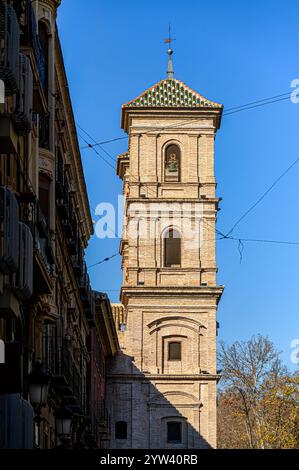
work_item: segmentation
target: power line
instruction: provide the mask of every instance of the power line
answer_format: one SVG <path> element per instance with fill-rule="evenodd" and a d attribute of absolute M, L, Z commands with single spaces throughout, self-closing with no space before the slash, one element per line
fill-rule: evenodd
<path fill-rule="evenodd" d="M 254 105 L 240 108 L 233 111 L 223 113 L 223 116 L 227 116 L 233 114 L 248 110 L 263 106 L 281 101 L 288 100 L 290 96 L 286 96 L 288 97 L 273 100 L 268 102 Z"/>
<path fill-rule="evenodd" d="M 123 136 L 125 137 L 121 137 L 108 140 L 100 142 L 96 142 L 93 144 L 89 144 L 83 147 L 81 147 L 81 149 L 85 149 L 103 145 L 117 141 L 124 140 L 128 138 L 127 136 Z"/>
<path fill-rule="evenodd" d="M 108 161 L 93 147 L 92 146 L 92 150 L 109 166 L 115 171 L 116 170 L 115 166 L 114 166 Z M 79 137 L 86 143 L 88 144 L 88 141 L 79 133 L 78 132 Z"/>
<path fill-rule="evenodd" d="M 239 243 L 238 250 L 239 248 L 240 257 L 240 261 L 242 261 L 244 248 L 244 243 L 250 242 L 254 243 L 271 244 L 282 245 L 299 246 L 299 242 L 293 241 L 288 241 L 265 239 L 248 238 L 238 237 L 227 236 L 223 236 L 219 238 L 216 238 L 216 240 L 227 240 L 236 241 Z M 115 257 L 121 255 L 117 252 L 109 257 L 101 260 L 101 261 L 90 266 L 88 266 L 88 269 L 95 267 L 109 261 Z M 204 241 L 208 241 L 210 240 L 206 240 Z"/>
<path fill-rule="evenodd" d="M 299 247 L 299 242 L 289 241 L 282 241 L 274 240 L 260 239 L 244 238 L 238 237 L 226 236 L 218 239 L 219 240 L 230 240 L 238 242 L 238 249 L 240 260 L 240 264 L 242 263 L 244 250 L 245 248 L 244 243 L 250 242 L 257 243 L 267 244 L 286 245 L 298 245 Z"/>
<path fill-rule="evenodd" d="M 285 93 L 262 99 L 244 104 L 239 106 L 235 106 L 227 109 L 223 114 L 223 116 L 226 116 L 245 111 L 270 104 L 289 99 L 291 93 L 290 91 Z M 95 139 L 91 139 L 95 142 L 93 144 L 87 143 L 86 147 L 82 147 L 82 149 L 92 148 L 98 146 L 105 144 L 110 143 L 121 140 L 127 139 L 127 137 L 119 137 L 117 138 L 111 139 L 107 141 L 99 142 L 98 143 Z M 199 120 L 197 118 L 185 120 L 180 123 L 162 127 L 158 130 L 164 130 L 170 128 L 178 128 L 186 123 Z M 152 129 L 143 133 L 143 134 L 147 134 L 156 129 L 152 127 Z"/>
<path fill-rule="evenodd" d="M 215 232 L 219 235 L 224 238 L 228 237 L 234 230 L 244 218 L 246 218 L 249 213 L 265 198 L 278 183 L 296 164 L 299 160 L 299 157 L 274 181 L 274 182 L 262 195 L 237 221 L 229 231 L 225 234 L 221 231 L 215 228 Z M 100 158 L 112 167 L 112 165 L 103 158 L 101 154 L 93 147 L 92 148 Z M 81 130 L 93 140 L 94 140 L 92 136 L 85 131 L 81 126 L 79 126 Z M 156 195 L 151 188 L 147 187 L 149 193 L 151 192 L 155 197 Z M 112 155 L 105 151 L 105 153 L 113 159 Z M 205 219 L 205 224 L 209 225 L 207 221 Z M 130 178 L 134 181 L 132 174 Z M 209 226 L 214 230 L 215 227 Z M 137 178 L 134 182 L 138 182 Z M 117 168 L 113 167 L 114 171 Z"/>
<path fill-rule="evenodd" d="M 241 108 L 252 105 L 258 104 L 266 101 L 273 100 L 277 98 L 280 98 L 287 95 L 289 97 L 292 92 L 288 91 L 288 92 L 270 97 L 247 103 L 248 104 L 240 105 L 229 108 L 226 109 L 226 112 Z"/>
<path fill-rule="evenodd" d="M 115 167 L 108 162 L 107 161 L 93 146 L 92 149 L 92 150 L 106 163 L 112 168 L 116 171 L 116 167 Z M 217 229 L 217 228 L 212 227 L 205 219 L 205 223 L 209 226 L 219 235 L 223 237 L 225 234 Z M 93 140 L 94 140 L 92 136 L 85 131 L 82 127 L 77 124 L 80 129 Z M 156 197 L 156 193 L 150 188 L 145 184 L 147 186 L 148 192 L 148 193 L 152 193 L 154 197 Z M 130 177 L 133 182 L 139 182 L 137 178 L 135 178 L 131 175 Z M 112 155 L 105 151 L 105 153 L 113 159 Z M 81 135 L 80 136 L 81 138 L 86 141 Z M 118 238 L 115 233 L 113 234 Z"/>
<path fill-rule="evenodd" d="M 109 261 L 117 256 L 121 255 L 118 253 L 120 252 L 116 252 L 116 253 L 112 255 L 109 257 L 105 258 L 98 262 L 92 265 L 88 266 L 88 269 L 90 269 L 94 267 L 98 266 L 104 263 Z"/>
<path fill-rule="evenodd" d="M 226 235 L 227 236 L 229 236 L 245 217 L 263 200 L 278 183 L 297 163 L 298 163 L 299 159 L 298 157 L 271 185 L 253 205 L 248 208 L 245 212 L 236 222 Z"/>
<path fill-rule="evenodd" d="M 118 292 L 119 294 L 120 290 L 121 289 L 108 289 L 102 288 L 102 291 L 105 292 Z"/>
<path fill-rule="evenodd" d="M 77 123 L 76 124 L 79 128 L 85 134 L 95 143 L 96 143 L 95 139 L 85 130 Z M 97 144 L 105 154 L 115 162 L 115 158 L 108 152 L 99 144 Z M 89 146 L 91 145 L 90 143 Z M 82 136 L 81 137 L 82 139 Z"/>
<path fill-rule="evenodd" d="M 241 262 L 244 248 L 243 242 L 268 243 L 282 244 L 295 245 L 299 245 L 299 242 L 278 241 L 272 240 L 246 239 L 232 237 L 230 235 L 239 223 L 261 202 L 274 187 L 291 169 L 299 160 L 298 158 L 283 172 L 265 192 L 238 220 L 227 234 L 225 234 L 221 231 L 215 228 L 215 232 L 220 236 L 217 240 L 228 239 L 238 241 L 238 248 L 240 255 L 240 260 Z M 229 108 L 227 113 L 224 113 L 224 115 L 234 114 L 235 113 L 272 103 L 289 99 L 290 92 L 287 93 L 245 104 L 238 107 Z M 91 144 L 81 135 L 82 140 L 87 144 L 87 148 L 92 148 L 99 157 L 115 171 L 117 169 L 112 165 L 93 147 L 102 145 L 102 143 L 97 143 L 93 137 L 78 124 L 77 124 L 81 131 L 85 133 L 95 144 Z M 108 261 L 118 255 L 118 253 L 89 267 L 96 266 Z M 101 147 L 101 150 L 115 162 L 115 158 L 111 154 Z M 112 142 L 118 140 L 125 139 L 126 137 L 113 139 L 108 142 Z M 214 229 L 205 219 L 205 223 L 211 227 L 214 231 Z M 151 191 L 156 197 L 156 194 L 148 188 L 149 193 Z M 193 121 L 189 119 L 184 122 Z M 170 127 L 174 127 L 172 126 L 168 126 L 163 129 Z M 185 124 L 182 121 L 180 124 Z M 289 95 L 286 97 L 283 95 Z M 137 178 L 135 182 L 138 182 Z M 152 131 L 148 131 L 147 133 Z"/>
<path fill-rule="evenodd" d="M 262 239 L 257 239 L 233 237 L 227 237 L 227 239 L 229 239 L 237 241 L 247 242 L 260 243 L 272 244 L 291 245 L 299 245 L 299 242 L 291 241 L 272 240 Z"/>

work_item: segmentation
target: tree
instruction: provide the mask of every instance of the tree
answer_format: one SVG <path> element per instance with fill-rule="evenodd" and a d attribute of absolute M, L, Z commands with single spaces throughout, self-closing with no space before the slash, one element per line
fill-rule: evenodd
<path fill-rule="evenodd" d="M 222 387 L 218 399 L 218 425 L 219 447 L 242 448 L 293 448 L 298 446 L 298 434 L 296 437 L 298 418 L 298 399 L 299 375 L 290 375 L 280 361 L 280 354 L 270 340 L 259 335 L 246 342 L 236 342 L 228 347 L 223 341 L 220 345 L 218 358 L 222 371 Z"/>
<path fill-rule="evenodd" d="M 217 398 L 217 407 L 218 413 L 217 422 L 218 428 L 217 432 L 218 440 L 218 447 L 232 449 L 240 449 L 248 447 L 248 439 L 242 406 L 241 398 L 238 392 L 232 389 L 228 389 L 220 392 Z"/>

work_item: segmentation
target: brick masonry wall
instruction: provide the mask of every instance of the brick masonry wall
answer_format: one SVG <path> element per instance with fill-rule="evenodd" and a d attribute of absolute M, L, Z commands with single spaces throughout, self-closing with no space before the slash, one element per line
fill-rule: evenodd
<path fill-rule="evenodd" d="M 130 111 L 129 160 L 125 174 L 126 208 L 123 263 L 124 279 L 121 300 L 126 313 L 126 331 L 119 331 L 121 351 L 111 362 L 108 369 L 108 407 L 112 418 L 110 448 L 199 448 L 216 447 L 216 309 L 222 290 L 216 284 L 215 229 L 218 202 L 215 198 L 214 156 L 215 116 L 198 113 L 195 121 L 193 114 L 189 124 L 175 129 L 166 128 L 182 122 L 177 116 L 162 115 L 158 117 L 154 114 L 135 111 Z M 163 267 L 164 251 L 163 232 L 170 226 L 177 226 L 167 215 L 170 209 L 181 230 L 189 222 L 191 229 L 199 229 L 200 243 L 190 244 L 187 239 L 187 234 L 183 232 L 181 244 L 182 250 L 181 267 Z M 164 162 L 165 150 L 170 143 L 176 143 L 181 149 L 181 169 L 180 182 L 164 182 Z M 182 437 L 181 443 L 167 443 L 167 423 L 171 421 L 181 421 Z M 181 342 L 182 354 L 181 361 L 170 361 L 168 357 L 168 344 L 171 340 Z M 115 439 L 115 425 L 116 421 L 125 421 L 127 425 L 127 439 Z M 146 236 L 150 226 L 151 236 Z"/>

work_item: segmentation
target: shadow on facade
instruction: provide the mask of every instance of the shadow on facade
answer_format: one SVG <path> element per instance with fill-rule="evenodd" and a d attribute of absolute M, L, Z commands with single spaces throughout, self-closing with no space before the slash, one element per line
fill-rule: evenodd
<path fill-rule="evenodd" d="M 199 382 L 193 380 L 176 377 L 152 375 L 153 377 L 137 368 L 134 362 L 134 358 L 121 352 L 109 361 L 107 372 L 107 405 L 111 420 L 110 427 L 110 442 L 107 441 L 106 447 L 113 449 L 207 449 L 212 447 L 201 434 L 200 430 L 203 422 L 207 425 L 206 411 L 198 398 L 199 391 L 196 396 L 189 391 L 195 387 L 199 390 Z"/>

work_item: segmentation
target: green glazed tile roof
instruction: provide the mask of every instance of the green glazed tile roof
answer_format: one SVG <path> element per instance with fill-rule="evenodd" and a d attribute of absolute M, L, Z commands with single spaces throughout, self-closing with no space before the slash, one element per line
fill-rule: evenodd
<path fill-rule="evenodd" d="M 209 100 L 191 89 L 181 81 L 176 79 L 168 79 L 168 78 L 161 81 L 141 94 L 133 100 L 123 105 L 123 108 L 139 107 L 146 108 L 172 108 L 176 107 L 183 108 L 197 108 L 201 107 L 222 108 L 223 105 Z"/>

